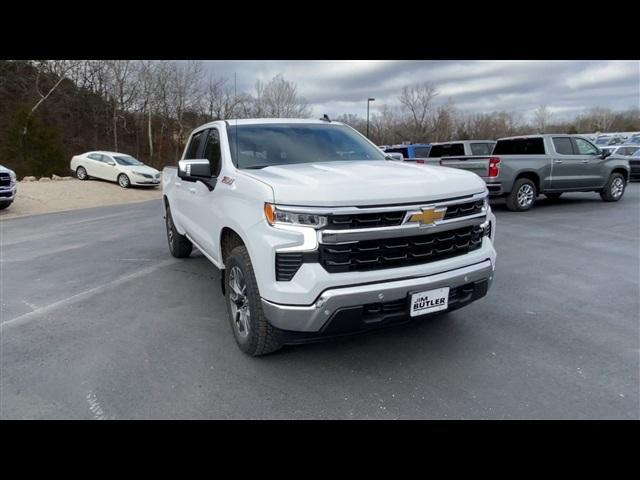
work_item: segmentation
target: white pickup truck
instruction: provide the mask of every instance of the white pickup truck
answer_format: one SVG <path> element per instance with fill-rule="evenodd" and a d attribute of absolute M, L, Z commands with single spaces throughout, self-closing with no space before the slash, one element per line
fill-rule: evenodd
<path fill-rule="evenodd" d="M 406 322 L 427 315 L 456 309 L 485 296 L 493 279 L 496 257 L 494 248 L 495 220 L 487 201 L 487 186 L 477 175 L 462 170 L 389 161 L 383 152 L 353 128 L 326 120 L 274 119 L 209 122 L 193 131 L 177 167 L 166 167 L 162 178 L 167 236 L 171 254 L 176 257 L 188 257 L 194 246 L 222 272 L 221 279 L 231 326 L 240 349 L 254 357 L 274 351 L 286 344 L 302 343 Z"/>

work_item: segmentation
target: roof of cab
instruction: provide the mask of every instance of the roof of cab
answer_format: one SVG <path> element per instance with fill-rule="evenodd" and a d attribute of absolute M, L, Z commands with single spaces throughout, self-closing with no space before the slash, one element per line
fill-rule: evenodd
<path fill-rule="evenodd" d="M 207 123 L 196 128 L 194 131 L 196 131 L 217 126 L 227 125 L 231 126 L 270 124 L 289 124 L 293 123 L 302 124 L 331 124 L 342 125 L 342 122 L 333 121 L 329 121 L 318 119 L 285 118 L 254 118 L 252 119 L 237 119 L 219 120 Z"/>

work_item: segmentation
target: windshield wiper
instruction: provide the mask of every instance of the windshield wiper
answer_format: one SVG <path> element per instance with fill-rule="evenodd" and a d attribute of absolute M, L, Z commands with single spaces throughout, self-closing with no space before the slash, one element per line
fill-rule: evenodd
<path fill-rule="evenodd" d="M 256 165 L 252 166 L 240 167 L 242 169 L 260 169 L 265 168 L 270 166 L 272 165 Z"/>

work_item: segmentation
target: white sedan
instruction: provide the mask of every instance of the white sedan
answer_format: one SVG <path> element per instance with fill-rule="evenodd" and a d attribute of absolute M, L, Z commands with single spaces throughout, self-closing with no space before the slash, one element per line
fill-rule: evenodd
<path fill-rule="evenodd" d="M 160 183 L 160 172 L 153 168 L 145 165 L 130 155 L 114 152 L 102 151 L 91 151 L 86 153 L 74 156 L 71 160 L 70 168 L 75 174 L 78 179 L 85 180 L 92 177 L 117 182 L 121 187 L 126 188 L 132 185 L 137 186 L 158 186 Z"/>

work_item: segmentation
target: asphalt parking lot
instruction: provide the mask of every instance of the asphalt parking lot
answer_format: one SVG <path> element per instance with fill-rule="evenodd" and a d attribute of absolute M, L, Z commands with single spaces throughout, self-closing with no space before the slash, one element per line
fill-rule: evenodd
<path fill-rule="evenodd" d="M 253 359 L 241 353 L 234 343 L 219 286 L 219 273 L 199 252 L 184 260 L 173 259 L 167 250 L 160 200 L 6 220 L 1 222 L 0 418 L 7 419 L 46 418 L 95 419 L 192 418 L 241 419 L 640 419 L 640 183 L 632 183 L 620 203 L 603 203 L 597 194 L 565 194 L 557 203 L 541 198 L 531 212 L 510 213 L 496 201 L 498 267 L 489 296 L 459 311 L 398 328 L 325 343 L 286 348 L 270 356 Z"/>

